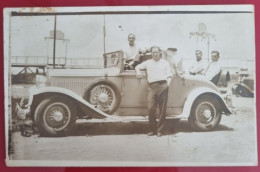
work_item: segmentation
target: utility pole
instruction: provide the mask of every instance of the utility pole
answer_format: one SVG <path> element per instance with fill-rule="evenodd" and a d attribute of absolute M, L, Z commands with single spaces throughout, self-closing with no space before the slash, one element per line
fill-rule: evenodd
<path fill-rule="evenodd" d="M 55 69 L 55 63 L 56 49 L 56 22 L 57 24 L 56 20 L 57 16 L 55 14 L 54 23 L 54 35 L 53 48 L 53 69 Z"/>
<path fill-rule="evenodd" d="M 106 52 L 106 25 L 105 27 L 106 24 L 105 19 L 105 15 L 103 15 L 103 20 L 104 18 L 103 22 L 104 20 L 103 27 L 103 45 L 104 55 Z"/>
<path fill-rule="evenodd" d="M 53 55 L 50 57 L 53 57 L 53 63 L 52 61 L 53 65 L 52 63 L 53 68 L 56 68 L 56 60 L 59 60 L 60 57 L 57 57 L 56 48 L 56 43 L 57 45 L 58 41 L 62 41 L 65 42 L 65 57 L 64 55 L 65 60 L 65 64 L 66 66 L 67 56 L 67 51 L 68 47 L 67 45 L 70 40 L 69 39 L 65 39 L 64 34 L 62 31 L 58 30 L 57 29 L 56 24 L 57 26 L 57 21 L 56 16 L 55 14 L 54 26 L 54 30 L 50 31 L 50 35 L 46 37 L 45 36 L 45 40 L 47 40 L 47 65 L 50 64 L 51 66 L 51 63 L 49 63 L 49 44 L 50 40 L 53 40 L 53 53 L 52 51 Z M 57 64 L 60 65 L 60 63 Z"/>
<path fill-rule="evenodd" d="M 209 54 L 210 48 L 210 39 L 215 39 L 215 35 L 211 33 L 208 33 L 206 30 L 206 25 L 203 23 L 199 23 L 198 26 L 198 31 L 196 32 L 190 32 L 190 39 L 192 36 L 196 36 L 196 46 L 198 50 L 198 38 L 201 37 L 201 40 L 206 39 L 207 41 L 207 51 L 208 61 L 209 63 L 210 55 L 209 57 L 210 52 Z"/>

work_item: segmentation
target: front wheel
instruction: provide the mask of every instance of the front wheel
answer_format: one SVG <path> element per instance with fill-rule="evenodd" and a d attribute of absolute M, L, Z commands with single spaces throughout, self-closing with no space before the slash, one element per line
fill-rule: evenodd
<path fill-rule="evenodd" d="M 37 106 L 34 117 L 35 123 L 39 131 L 42 136 L 64 136 L 69 134 L 72 130 L 75 124 L 76 119 L 77 115 L 76 108 L 73 104 L 68 98 L 60 96 L 56 96 L 58 97 L 53 97 L 45 99 Z"/>
<path fill-rule="evenodd" d="M 219 104 L 215 99 L 209 96 L 202 96 L 198 98 L 197 98 L 193 104 L 191 111 L 190 117 L 188 119 L 192 127 L 193 128 L 198 131 L 209 131 L 215 128 L 219 123 L 221 119 L 221 113 L 220 109 Z"/>

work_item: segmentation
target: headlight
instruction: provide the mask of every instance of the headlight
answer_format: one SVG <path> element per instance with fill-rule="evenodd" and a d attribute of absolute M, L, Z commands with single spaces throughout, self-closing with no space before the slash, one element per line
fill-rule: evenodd
<path fill-rule="evenodd" d="M 228 91 L 224 97 L 225 100 L 227 105 L 230 107 L 233 107 L 232 96 L 232 91 Z"/>
<path fill-rule="evenodd" d="M 45 76 L 41 75 L 36 75 L 36 86 L 39 87 L 45 87 L 46 86 L 47 78 Z"/>

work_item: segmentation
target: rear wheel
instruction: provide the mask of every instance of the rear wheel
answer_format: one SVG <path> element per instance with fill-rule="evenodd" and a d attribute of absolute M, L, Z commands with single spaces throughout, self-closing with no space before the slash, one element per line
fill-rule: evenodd
<path fill-rule="evenodd" d="M 64 136 L 69 134 L 72 130 L 75 124 L 77 113 L 75 105 L 68 99 L 65 97 L 59 96 L 57 97 L 47 98 L 40 103 L 37 108 L 36 108 L 34 117 L 35 123 L 41 134 L 41 135 L 46 136 Z"/>
<path fill-rule="evenodd" d="M 221 113 L 219 103 L 213 98 L 209 96 L 202 96 L 198 98 L 197 98 L 193 104 L 191 111 L 191 113 L 189 119 L 188 119 L 191 125 L 195 130 L 200 131 L 209 131 L 215 128 L 219 123 L 221 119 Z"/>

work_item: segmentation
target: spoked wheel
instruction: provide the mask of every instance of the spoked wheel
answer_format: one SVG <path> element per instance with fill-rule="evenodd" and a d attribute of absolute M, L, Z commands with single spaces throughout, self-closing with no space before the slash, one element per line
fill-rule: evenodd
<path fill-rule="evenodd" d="M 56 102 L 49 105 L 44 112 L 43 116 L 43 120 L 45 124 L 49 129 L 62 130 L 67 126 L 69 122 L 71 117 L 71 113 L 67 105 L 63 103 L 57 102 Z"/>
<path fill-rule="evenodd" d="M 88 101 L 89 103 L 93 105 L 100 110 L 106 113 L 111 114 L 116 111 L 120 103 L 121 97 L 119 90 L 116 86 L 116 85 L 111 82 L 107 80 L 101 80 L 93 84 L 88 87 L 85 93 L 84 99 Z"/>
<path fill-rule="evenodd" d="M 75 124 L 77 112 L 76 113 L 76 108 L 71 101 L 64 97 L 52 97 L 54 98 L 49 98 L 42 101 L 36 109 L 35 112 L 35 121 L 36 125 L 40 132 L 42 136 L 63 136 L 69 134 L 74 126 Z"/>
<path fill-rule="evenodd" d="M 192 107 L 191 112 L 189 119 L 189 121 L 191 125 L 195 130 L 200 131 L 209 131 L 215 128 L 219 123 L 221 119 L 221 113 L 219 109 L 219 105 L 217 101 L 213 98 L 208 96 L 203 96 L 201 97 L 200 97 L 196 100 L 195 101 Z"/>
<path fill-rule="evenodd" d="M 109 111 L 114 106 L 116 101 L 115 92 L 112 88 L 106 85 L 100 84 L 102 85 L 98 85 L 91 90 L 90 93 L 90 103 L 94 105 L 99 109 L 102 111 Z"/>

